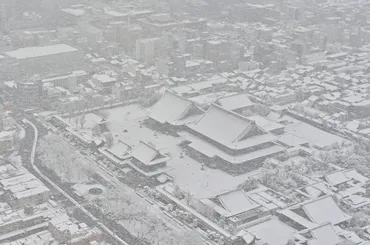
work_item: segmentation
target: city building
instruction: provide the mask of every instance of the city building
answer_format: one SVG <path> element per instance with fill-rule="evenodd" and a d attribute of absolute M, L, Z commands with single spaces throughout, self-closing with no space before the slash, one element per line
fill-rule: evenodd
<path fill-rule="evenodd" d="M 70 217 L 66 215 L 61 215 L 63 216 L 56 217 L 50 220 L 48 229 L 56 240 L 63 245 L 65 243 L 73 245 L 78 245 L 89 244 L 93 241 L 97 241 L 101 240 L 103 235 L 101 231 L 97 228 L 92 228 L 88 226 L 84 223 L 79 222 L 70 218 Z"/>
<path fill-rule="evenodd" d="M 33 175 L 29 173 L 23 167 L 17 168 L 11 165 L 3 165 L 0 170 L 0 174 L 2 177 L 0 181 L 0 187 L 3 192 L 4 197 L 7 203 L 13 208 L 23 208 L 30 205 L 39 205 L 44 203 L 49 200 L 49 196 L 50 190 L 39 180 Z"/>
<path fill-rule="evenodd" d="M 227 110 L 233 111 L 240 114 L 245 110 L 252 110 L 254 105 L 254 103 L 249 99 L 248 95 L 244 94 L 238 94 L 234 95 L 231 95 L 217 99 L 216 103 Z"/>
<path fill-rule="evenodd" d="M 14 60 L 14 59 L 18 62 L 17 69 L 17 74 L 21 77 L 28 77 L 33 74 L 37 74 L 41 76 L 46 75 L 64 73 L 71 72 L 76 70 L 80 70 L 84 69 L 84 53 L 81 51 L 66 44 L 54 44 L 56 45 L 41 46 L 27 47 L 3 53 L 6 59 Z"/>
<path fill-rule="evenodd" d="M 162 39 L 159 37 L 155 37 L 151 38 L 145 39 L 140 39 L 136 41 L 136 59 L 142 62 L 147 65 L 151 65 L 154 64 L 156 57 L 157 59 L 160 55 L 161 47 L 162 43 Z"/>
<path fill-rule="evenodd" d="M 44 93 L 43 92 L 43 86 L 42 81 L 37 78 L 32 78 L 28 81 L 24 80 L 22 81 L 18 81 L 16 84 L 16 90 L 14 95 L 14 99 L 16 103 L 20 106 L 28 107 L 31 106 L 35 106 L 40 105 L 41 102 L 43 98 Z"/>

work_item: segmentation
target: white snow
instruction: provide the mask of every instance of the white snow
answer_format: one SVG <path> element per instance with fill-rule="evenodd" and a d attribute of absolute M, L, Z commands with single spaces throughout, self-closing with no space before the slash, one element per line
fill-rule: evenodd
<path fill-rule="evenodd" d="M 23 48 L 3 53 L 10 57 L 18 59 L 26 59 L 39 57 L 53 55 L 64 53 L 67 53 L 77 51 L 77 49 L 70 46 L 66 44 L 58 44 L 54 45 L 35 47 L 29 47 Z"/>
<path fill-rule="evenodd" d="M 19 133 L 18 131 L 18 136 L 19 140 L 25 139 L 24 138 L 26 134 L 25 129 L 24 128 L 20 128 Z"/>
<path fill-rule="evenodd" d="M 115 139 L 114 142 L 123 142 L 133 147 L 137 146 L 139 141 L 150 142 L 159 150 L 169 155 L 172 158 L 167 162 L 167 166 L 171 169 L 166 173 L 174 178 L 175 183 L 184 191 L 188 191 L 198 198 L 212 197 L 218 194 L 227 192 L 232 190 L 245 181 L 248 177 L 259 173 L 257 171 L 236 176 L 232 176 L 218 169 L 210 169 L 206 168 L 201 172 L 201 163 L 198 162 L 184 154 L 182 158 L 180 157 L 182 150 L 178 145 L 179 140 L 171 136 L 158 133 L 155 137 L 155 132 L 149 129 L 144 126 L 140 127 L 140 122 L 147 118 L 148 113 L 137 105 L 128 105 L 128 106 L 116 108 L 108 110 L 109 114 L 108 120 L 111 131 Z"/>
<path fill-rule="evenodd" d="M 85 12 L 83 9 L 75 8 L 66 8 L 62 9 L 63 12 L 73 15 L 77 17 L 82 16 L 86 13 Z"/>
<path fill-rule="evenodd" d="M 286 244 L 286 243 L 292 236 L 296 231 L 296 230 L 285 224 L 276 219 L 271 219 L 248 228 L 247 231 L 255 235 L 261 239 L 268 244 L 273 245 L 281 245 Z"/>
<path fill-rule="evenodd" d="M 345 139 L 339 136 L 329 133 L 325 131 L 293 118 L 288 116 L 285 116 L 279 120 L 282 121 L 289 121 L 290 123 L 285 126 L 285 132 L 299 137 L 309 142 L 312 146 L 316 146 L 320 148 L 324 148 L 333 144 L 334 143 L 338 142 L 338 143 L 346 141 Z"/>

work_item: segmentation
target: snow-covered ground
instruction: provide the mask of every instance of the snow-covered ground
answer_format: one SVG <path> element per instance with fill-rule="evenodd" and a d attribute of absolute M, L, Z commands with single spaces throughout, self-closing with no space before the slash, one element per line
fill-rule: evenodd
<path fill-rule="evenodd" d="M 180 157 L 182 150 L 177 144 L 181 142 L 176 138 L 172 136 L 153 132 L 155 131 L 139 124 L 147 118 L 148 112 L 136 104 L 106 110 L 109 115 L 107 119 L 109 123 L 109 127 L 114 138 L 114 144 L 117 145 L 120 141 L 134 148 L 141 140 L 147 143 L 152 143 L 157 149 L 171 156 L 171 160 L 167 162 L 168 169 L 167 174 L 173 177 L 176 184 L 183 190 L 190 193 L 198 198 L 203 198 L 210 197 L 235 189 L 238 185 L 242 183 L 250 176 L 255 175 L 258 171 L 247 173 L 237 176 L 232 176 L 220 170 L 207 168 L 201 172 L 201 164 L 188 156 Z M 98 119 L 95 114 L 86 114 L 86 123 L 83 130 L 78 130 L 85 133 L 93 127 Z M 72 117 L 71 121 L 75 120 Z"/>
<path fill-rule="evenodd" d="M 187 230 L 163 214 L 161 210 L 157 207 L 148 203 L 138 195 L 133 189 L 122 183 L 113 181 L 117 183 L 115 188 L 106 188 L 99 185 L 93 185 L 85 184 L 91 179 L 87 173 L 96 173 L 113 184 L 111 176 L 99 167 L 96 162 L 91 162 L 83 156 L 79 154 L 59 136 L 54 135 L 50 138 L 47 138 L 47 142 L 41 139 L 43 152 L 49 152 L 52 157 L 56 149 L 62 149 L 64 154 L 74 155 L 73 170 L 67 171 L 69 176 L 68 181 L 75 183 L 73 187 L 79 194 L 91 202 L 100 202 L 103 210 L 107 213 L 113 214 L 120 223 L 124 225 L 126 229 L 134 231 L 135 236 L 138 224 L 142 232 L 151 231 L 154 234 L 161 232 L 163 237 L 171 237 L 171 234 L 181 234 Z M 46 164 L 62 177 L 66 174 L 66 168 L 61 166 L 67 164 L 54 159 L 56 161 L 48 161 Z M 102 195 L 92 195 L 87 192 L 91 187 L 98 187 L 103 189 Z M 45 143 L 55 142 L 49 146 Z M 157 228 L 153 231 L 150 230 L 154 227 Z M 164 229 L 167 225 L 168 229 Z M 140 221 L 135 221 L 136 218 Z"/>
<path fill-rule="evenodd" d="M 331 145 L 337 142 L 341 142 L 346 141 L 345 139 L 339 136 L 332 134 L 301 121 L 295 119 L 289 116 L 285 116 L 281 119 L 284 120 L 291 122 L 285 126 L 285 132 L 295 135 L 304 139 L 310 143 L 313 147 L 315 145 L 321 148 L 323 148 Z"/>
<path fill-rule="evenodd" d="M 17 136 L 19 140 L 23 140 L 26 134 L 25 129 L 22 127 L 20 127 L 20 129 L 18 133 L 18 136 Z"/>
<path fill-rule="evenodd" d="M 167 164 L 170 169 L 167 173 L 173 177 L 176 183 L 182 190 L 187 191 L 199 198 L 210 197 L 234 189 L 240 184 L 246 180 L 248 176 L 256 174 L 256 172 L 248 173 L 234 177 L 220 170 L 206 168 L 205 171 L 200 171 L 202 165 L 193 159 L 185 155 L 182 159 L 180 156 L 182 149 L 178 146 L 179 140 L 172 136 L 158 133 L 155 136 L 155 132 L 149 129 L 144 126 L 140 127 L 140 122 L 147 118 L 147 112 L 138 105 L 128 105 L 130 106 L 121 107 L 108 110 L 109 114 L 108 118 L 110 127 L 116 143 L 121 141 L 134 147 L 138 144 L 140 140 L 146 142 L 150 142 L 159 150 L 166 152 L 171 156 L 171 160 Z"/>
<path fill-rule="evenodd" d="M 9 156 L 9 160 L 11 161 L 13 165 L 17 167 L 22 166 L 22 160 L 21 156 L 16 153 L 14 153 Z"/>
<path fill-rule="evenodd" d="M 80 184 L 76 184 L 72 187 L 78 195 L 83 197 L 87 199 L 88 200 L 93 200 L 105 194 L 106 190 L 106 189 L 103 185 L 95 183 L 92 184 L 88 183 L 78 183 Z M 90 194 L 89 191 L 91 188 L 98 188 L 102 190 L 104 192 L 100 195 L 98 195 Z"/>

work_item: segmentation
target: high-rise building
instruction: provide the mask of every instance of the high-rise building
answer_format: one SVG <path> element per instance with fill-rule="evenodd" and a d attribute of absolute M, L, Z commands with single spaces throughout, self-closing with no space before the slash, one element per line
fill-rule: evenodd
<path fill-rule="evenodd" d="M 7 9 L 5 4 L 1 3 L 0 6 L 0 29 L 3 33 L 4 32 L 8 31 L 8 18 Z"/>
<path fill-rule="evenodd" d="M 33 78 L 29 81 L 21 81 L 17 82 L 17 86 L 14 98 L 16 103 L 23 106 L 33 106 L 37 105 L 41 102 L 43 95 L 43 90 L 42 83 L 41 79 Z"/>
<path fill-rule="evenodd" d="M 162 39 L 158 37 L 153 38 L 145 39 L 140 39 L 136 41 L 136 59 L 148 65 L 154 64 L 156 58 L 159 57 L 161 49 L 161 45 Z"/>

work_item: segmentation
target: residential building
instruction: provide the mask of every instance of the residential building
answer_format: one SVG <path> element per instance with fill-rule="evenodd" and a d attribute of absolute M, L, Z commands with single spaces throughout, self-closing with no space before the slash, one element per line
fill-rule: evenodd
<path fill-rule="evenodd" d="M 17 82 L 16 87 L 17 85 L 14 98 L 16 103 L 21 106 L 35 106 L 39 105 L 43 98 L 43 90 L 42 81 L 37 78 L 33 78 L 29 81 L 21 81 Z"/>
<path fill-rule="evenodd" d="M 155 59 L 159 57 L 160 55 L 162 40 L 160 37 L 153 37 L 155 38 L 141 39 L 137 40 L 136 43 L 136 59 L 142 62 L 147 65 L 151 65 L 155 63 Z"/>
<path fill-rule="evenodd" d="M 49 229 L 55 239 L 60 243 L 66 243 L 72 245 L 78 245 L 89 244 L 93 241 L 97 241 L 101 240 L 103 235 L 101 231 L 97 228 L 91 228 L 84 223 L 79 222 L 70 218 L 68 215 L 63 215 L 58 217 L 53 218 L 49 223 Z"/>

